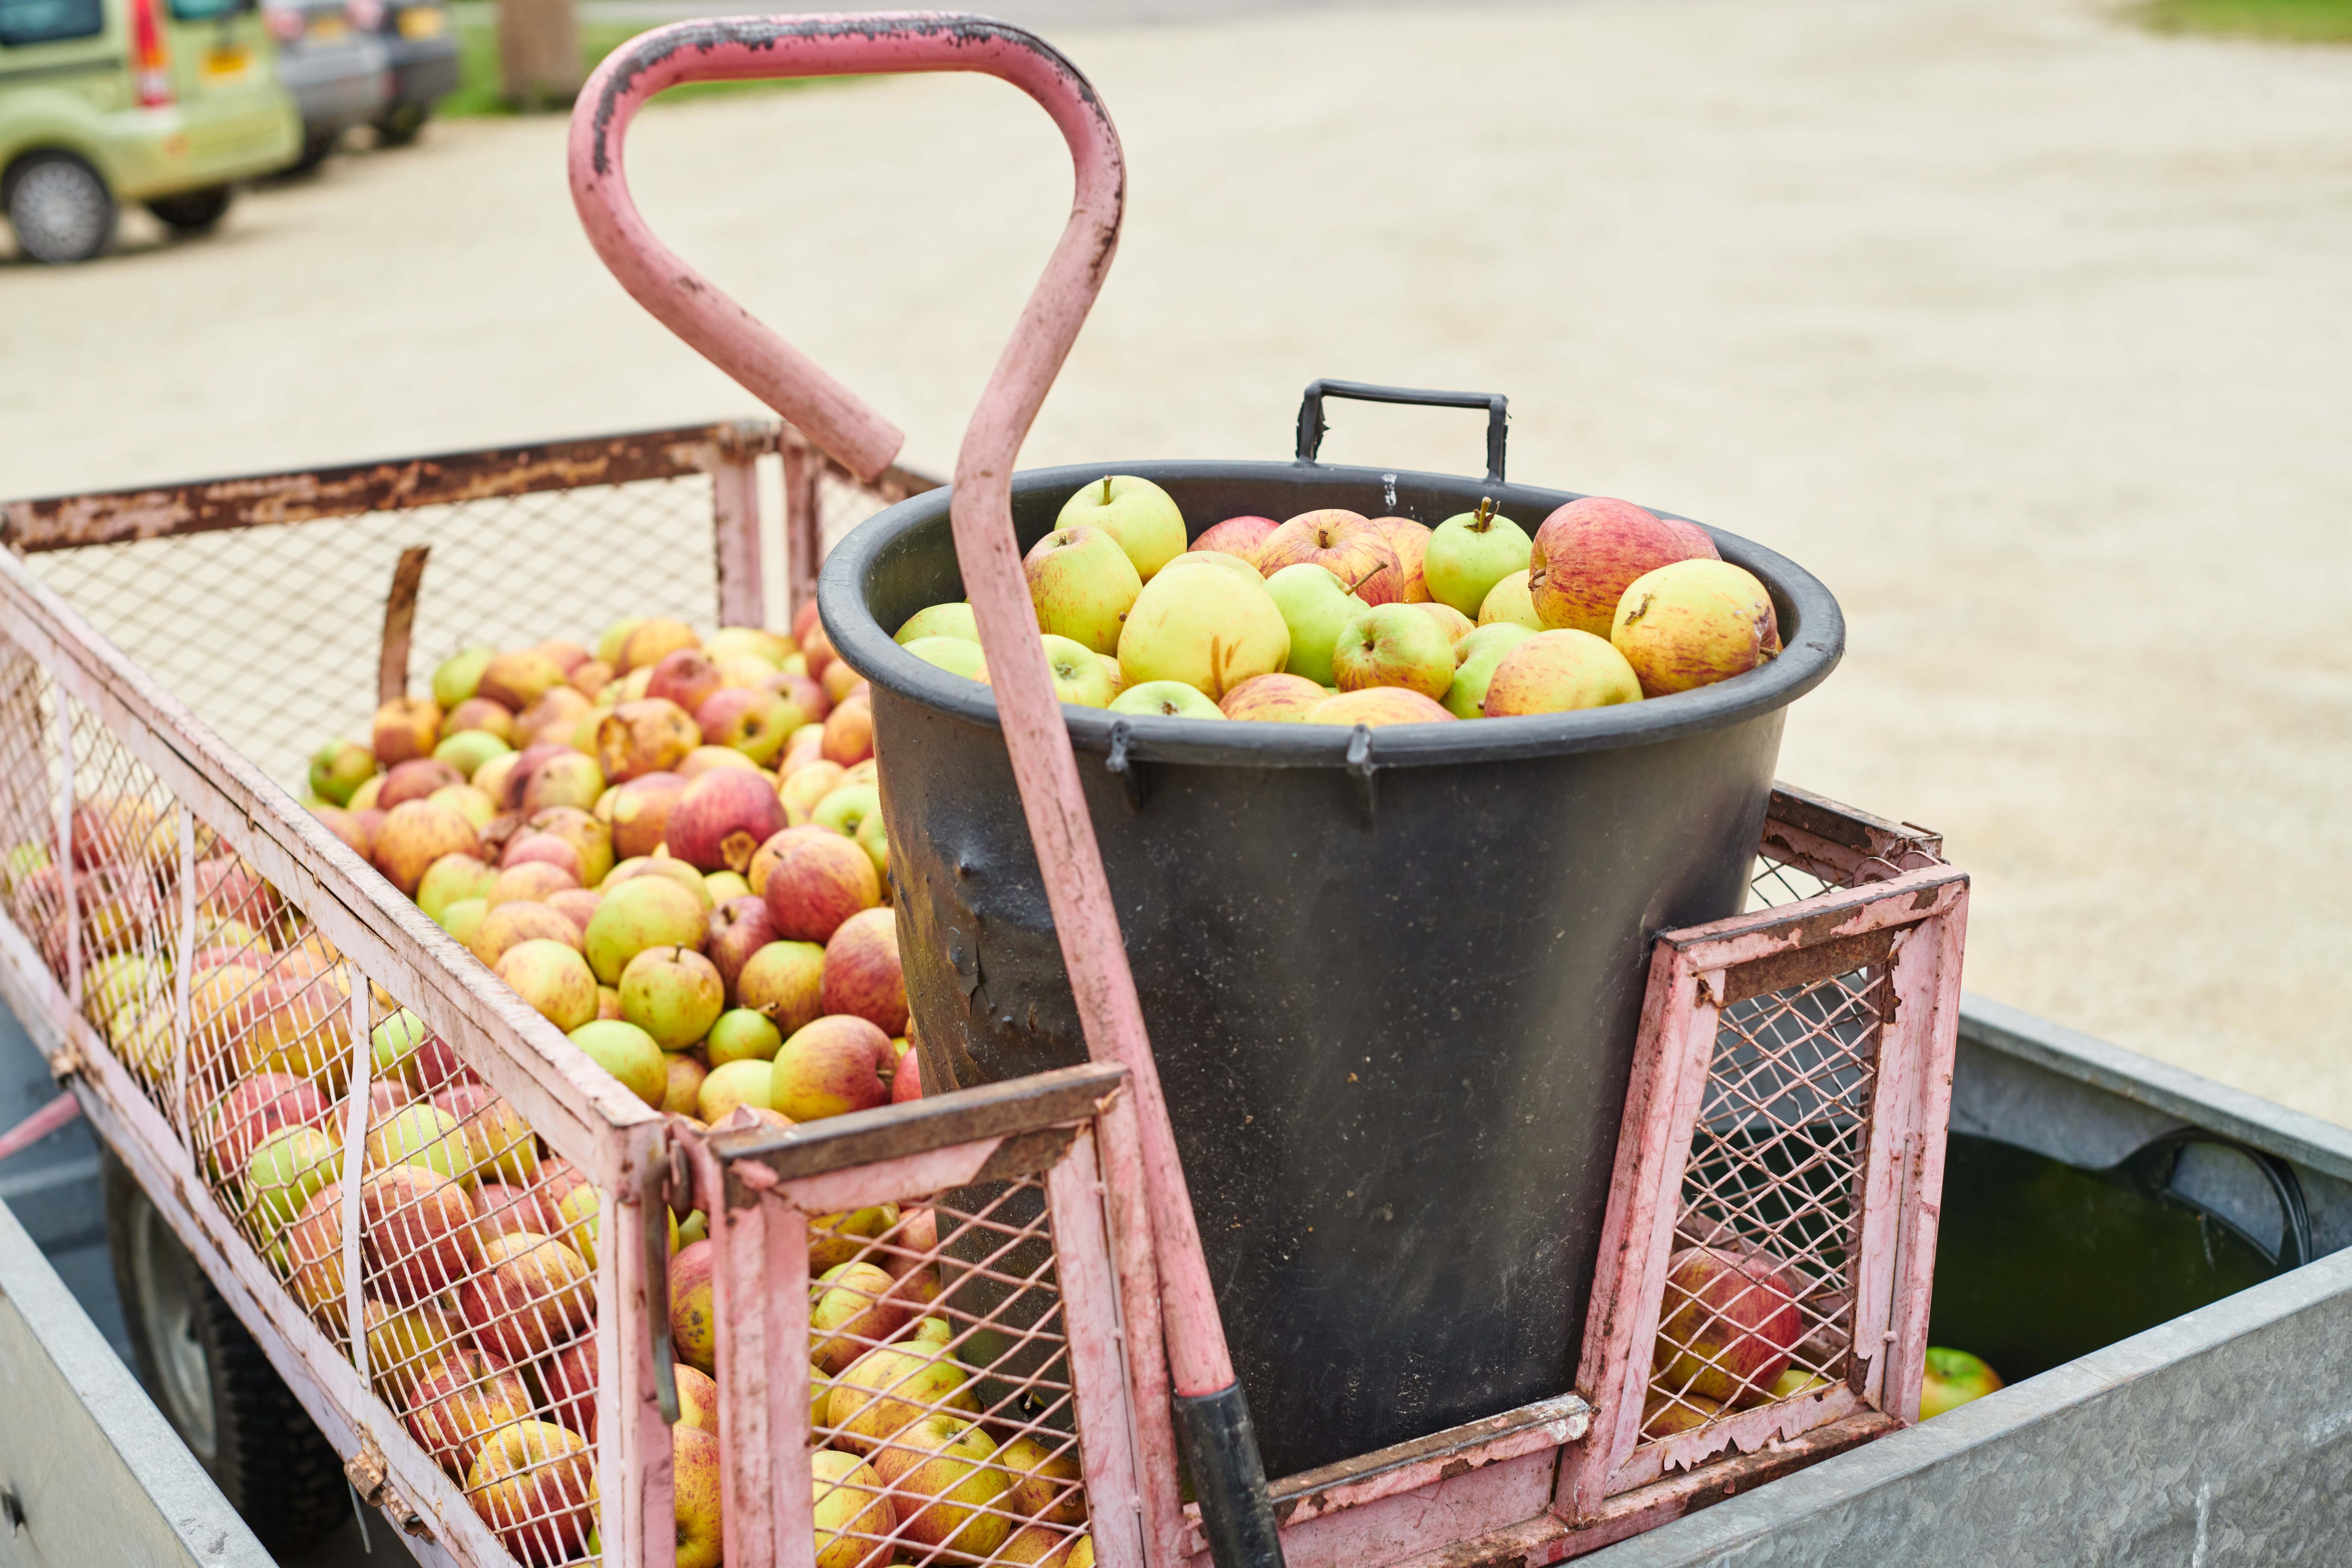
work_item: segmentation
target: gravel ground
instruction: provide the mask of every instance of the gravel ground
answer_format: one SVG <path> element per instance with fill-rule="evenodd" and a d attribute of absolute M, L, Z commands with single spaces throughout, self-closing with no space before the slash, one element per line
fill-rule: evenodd
<path fill-rule="evenodd" d="M 2352 921 L 2352 644 L 2344 616 L 2352 483 L 2352 51 L 2154 37 L 2076 2 L 1996 0 L 1589 0 L 1549 6 L 1222 16 L 1192 26 L 1055 30 L 1118 113 L 1132 164 L 1132 219 L 1108 289 L 1025 454 L 1035 463 L 1138 455 L 1283 455 L 1302 383 L 1319 374 L 1509 392 L 1515 475 L 1664 504 L 1763 540 L 1815 567 L 1853 618 L 1847 665 L 1790 719 L 1783 775 L 1943 831 L 1977 881 L 1971 986 L 2337 1121 L 2352 1121 L 2352 1040 L 2335 941 Z M 411 152 L 340 160 L 318 181 L 260 192 L 210 242 L 166 247 L 138 228 L 119 258 L 69 272 L 0 265 L 0 493 L 33 493 L 680 421 L 748 410 L 747 400 L 631 306 L 585 249 L 562 186 L 560 122 L 446 125 Z M 1045 119 L 992 83 L 932 79 L 702 101 L 645 117 L 632 150 L 643 205 L 680 250 L 906 425 L 908 459 L 940 468 L 1062 215 L 1067 176 Z M 1475 420 L 1344 409 L 1330 456 L 1475 470 Z"/>

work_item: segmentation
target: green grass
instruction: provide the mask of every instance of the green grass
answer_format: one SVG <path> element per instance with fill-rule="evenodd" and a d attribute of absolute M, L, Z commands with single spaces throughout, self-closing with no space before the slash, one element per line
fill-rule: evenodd
<path fill-rule="evenodd" d="M 507 115 L 519 111 L 501 91 L 497 33 L 494 22 L 466 20 L 457 23 L 460 47 L 460 81 L 456 90 L 435 105 L 437 116 L 458 117 Z M 583 21 L 579 25 L 583 68 L 590 71 L 611 52 L 654 24 Z M 670 89 L 658 95 L 656 102 L 667 103 L 705 96 L 791 89 L 818 84 L 810 79 L 767 81 L 695 83 Z M 552 111 L 568 109 L 568 105 L 544 105 Z M 822 79 L 832 82 L 847 79 Z"/>
<path fill-rule="evenodd" d="M 2150 0 L 2142 14 L 2149 26 L 2160 31 L 2230 34 L 2297 42 L 2352 42 L 2352 0 Z"/>

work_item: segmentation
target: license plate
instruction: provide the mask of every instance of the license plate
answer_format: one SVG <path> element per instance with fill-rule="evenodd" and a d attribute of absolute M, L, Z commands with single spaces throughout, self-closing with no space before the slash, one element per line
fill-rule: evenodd
<path fill-rule="evenodd" d="M 403 37 L 409 39 L 421 39 L 437 37 L 443 33 L 446 25 L 446 16 L 439 8 L 429 6 L 413 6 L 401 10 L 398 16 L 398 28 Z"/>
<path fill-rule="evenodd" d="M 348 31 L 346 22 L 341 16 L 326 12 L 314 17 L 308 23 L 307 35 L 313 39 L 332 40 L 341 37 Z"/>
<path fill-rule="evenodd" d="M 226 85 L 243 80 L 249 72 L 252 61 L 250 53 L 241 46 L 223 46 L 209 49 L 203 58 L 201 70 L 202 79 L 209 85 Z"/>

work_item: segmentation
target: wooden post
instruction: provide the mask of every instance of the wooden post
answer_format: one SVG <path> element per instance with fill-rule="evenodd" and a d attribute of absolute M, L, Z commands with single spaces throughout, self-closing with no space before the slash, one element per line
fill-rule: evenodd
<path fill-rule="evenodd" d="M 498 0 L 497 15 L 502 93 L 511 103 L 524 110 L 568 106 L 578 92 L 585 76 L 576 17 L 571 0 Z"/>

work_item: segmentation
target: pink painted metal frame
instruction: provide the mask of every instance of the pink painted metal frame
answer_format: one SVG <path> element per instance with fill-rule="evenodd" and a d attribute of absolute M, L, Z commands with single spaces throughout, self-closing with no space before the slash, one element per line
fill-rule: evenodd
<path fill-rule="evenodd" d="M 1071 216 L 979 402 L 958 458 L 950 520 L 963 581 L 990 663 L 1006 742 L 1090 1054 L 1132 1073 L 1165 1335 L 1174 1390 L 1191 1396 L 1227 1390 L 1235 1382 L 1142 1016 L 1011 527 L 1010 484 L 1016 454 L 1092 303 L 1115 253 L 1124 201 L 1124 164 L 1116 132 L 1095 90 L 1066 59 L 1029 32 L 971 15 L 906 14 L 705 21 L 650 31 L 606 58 L 583 91 L 571 125 L 571 173 L 574 202 L 592 244 L 625 287 L 650 312 L 863 479 L 881 474 L 904 439 L 896 427 L 710 285 L 650 233 L 629 195 L 623 166 L 623 141 L 636 110 L 659 89 L 689 81 L 971 70 L 999 77 L 1035 99 L 1061 130 L 1074 159 L 1076 184 Z"/>

